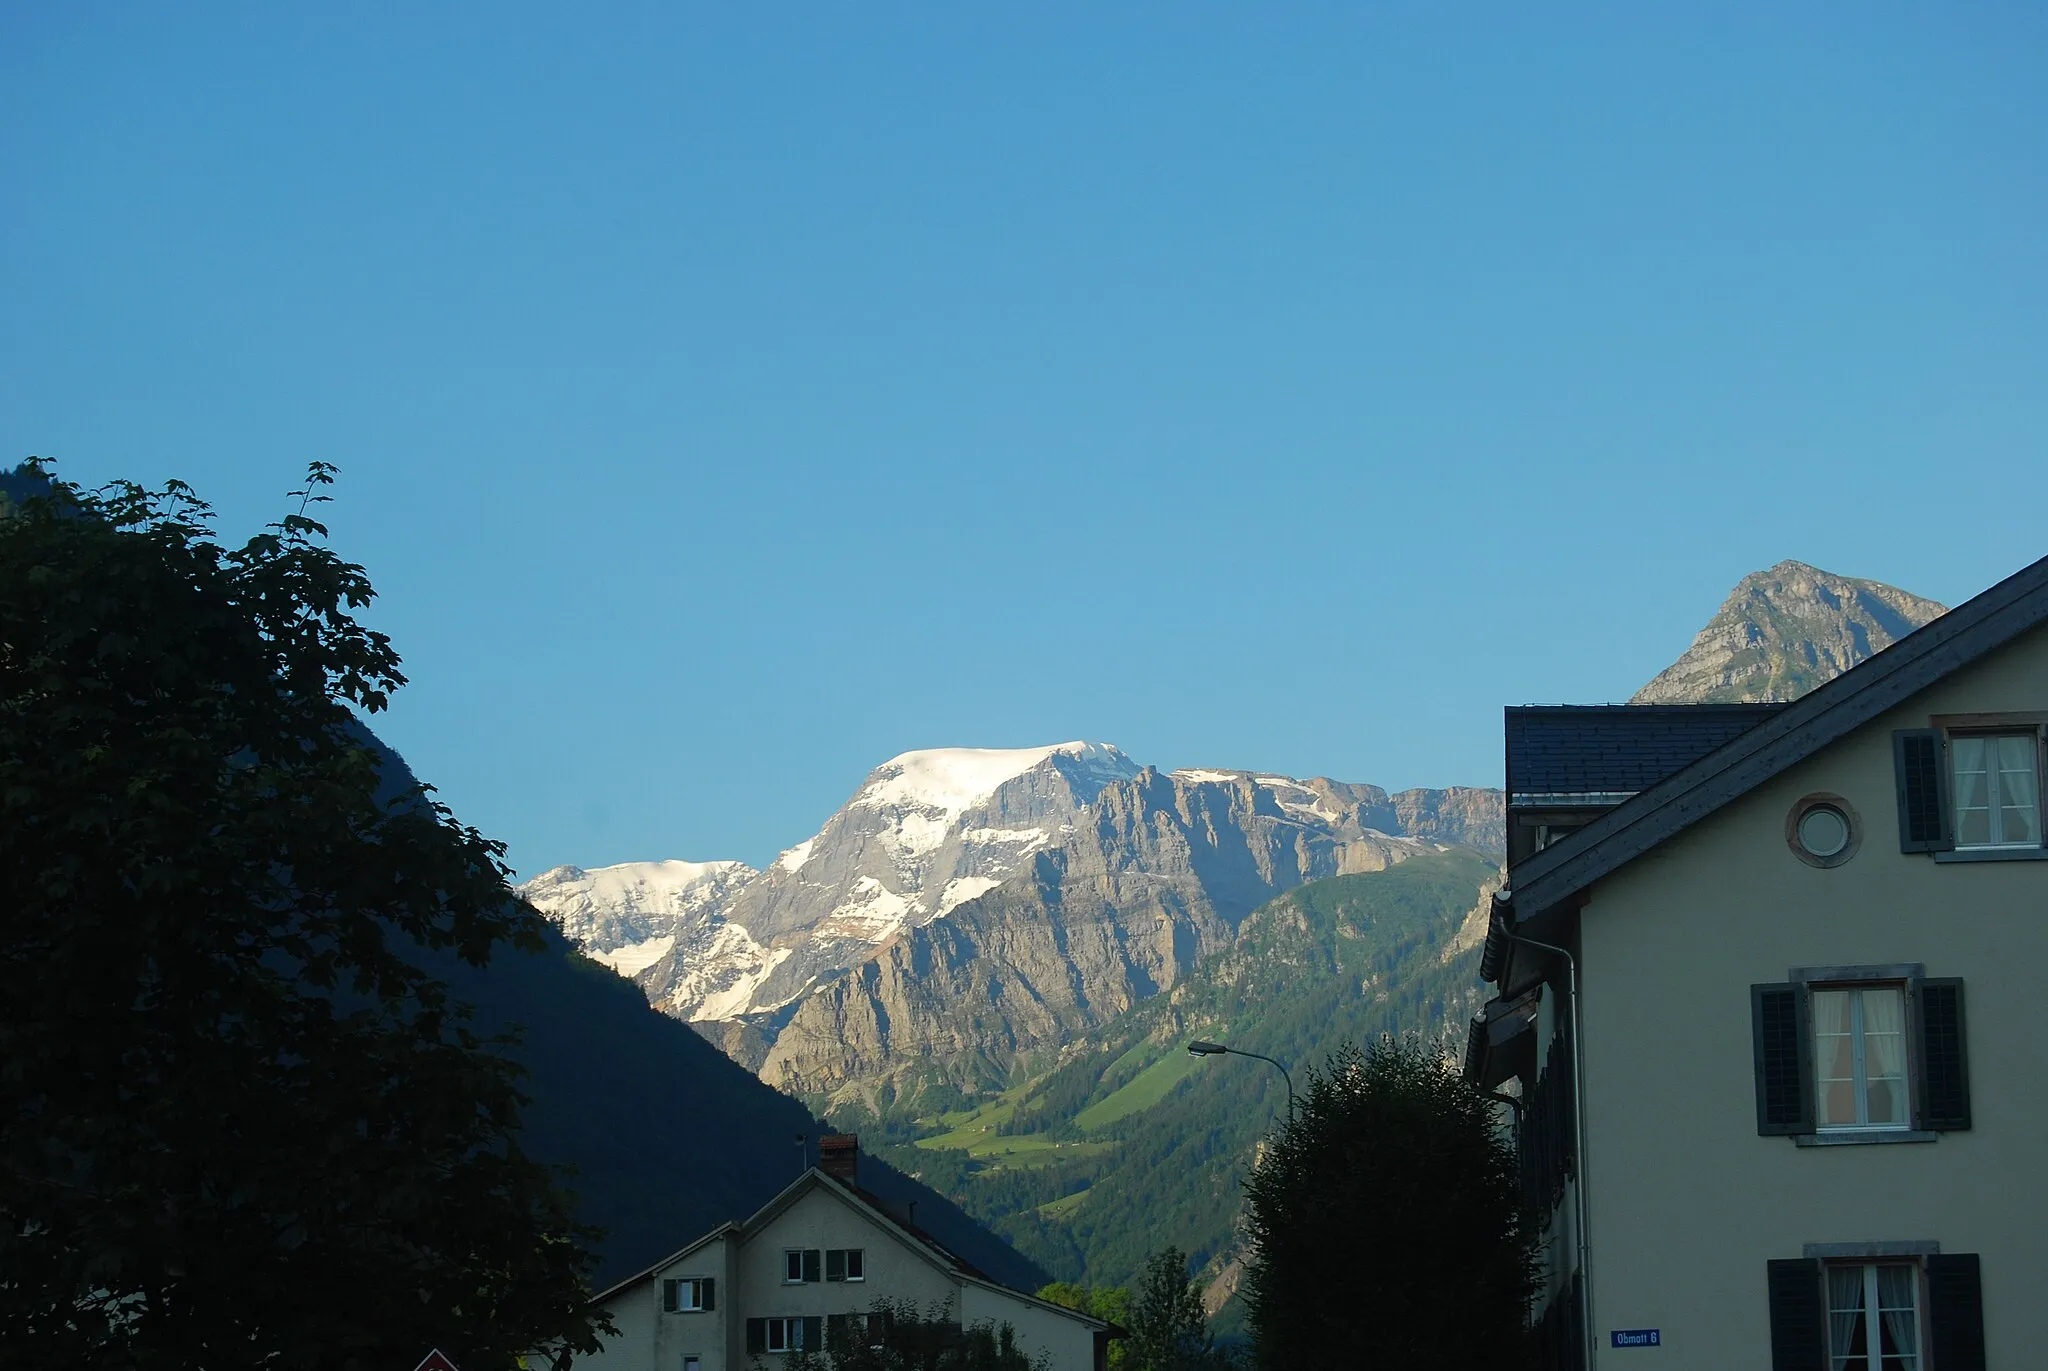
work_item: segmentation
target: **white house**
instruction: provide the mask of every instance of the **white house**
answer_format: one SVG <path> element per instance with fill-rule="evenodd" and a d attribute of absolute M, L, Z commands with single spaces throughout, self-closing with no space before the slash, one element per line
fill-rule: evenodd
<path fill-rule="evenodd" d="M 2042 1219 L 2048 1212 L 2048 1075 L 2036 1043 L 2048 955 L 2048 845 L 2041 818 L 2048 749 L 2048 558 L 2044 558 L 1792 703 L 1782 705 L 1535 707 L 1508 711 L 1510 881 L 1496 896 L 1481 973 L 1499 988 L 1468 1040 L 1467 1077 L 1514 1097 L 1527 1195 L 1551 1216 L 1543 1368 L 1616 1371 L 1658 1365 L 1812 1371 L 1985 1371 L 2048 1365 Z"/>
<path fill-rule="evenodd" d="M 773 1369 L 791 1350 L 822 1348 L 827 1337 L 864 1330 L 866 1316 L 878 1299 L 912 1303 L 922 1312 L 944 1305 L 961 1326 L 1009 1324 L 1026 1355 L 1046 1358 L 1053 1371 L 1103 1371 L 1111 1325 L 998 1284 L 983 1275 L 857 1185 L 857 1141 L 849 1134 L 822 1139 L 820 1161 L 749 1218 L 722 1225 L 654 1265 L 595 1296 L 618 1328 L 592 1366 L 601 1371 L 737 1371 L 757 1364 Z"/>

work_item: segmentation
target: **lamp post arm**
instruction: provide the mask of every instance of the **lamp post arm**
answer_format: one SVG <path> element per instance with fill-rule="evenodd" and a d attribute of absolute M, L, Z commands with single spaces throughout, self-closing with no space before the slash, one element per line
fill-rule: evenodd
<path fill-rule="evenodd" d="M 1255 1058 L 1275 1066 L 1281 1073 L 1287 1089 L 1291 1116 L 1295 1103 L 1295 1092 L 1289 1071 L 1285 1065 L 1276 1059 L 1266 1055 L 1241 1049 L 1230 1047 L 1228 1051 L 1234 1054 Z"/>

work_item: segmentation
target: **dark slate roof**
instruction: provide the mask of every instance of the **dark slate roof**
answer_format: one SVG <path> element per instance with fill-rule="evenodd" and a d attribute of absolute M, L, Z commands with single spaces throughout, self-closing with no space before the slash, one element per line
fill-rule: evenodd
<path fill-rule="evenodd" d="M 1511 805 L 1535 795 L 1607 796 L 1605 804 L 1650 788 L 1785 708 L 1783 703 L 1764 704 L 1540 705 L 1509 707 L 1505 710 L 1506 780 Z"/>

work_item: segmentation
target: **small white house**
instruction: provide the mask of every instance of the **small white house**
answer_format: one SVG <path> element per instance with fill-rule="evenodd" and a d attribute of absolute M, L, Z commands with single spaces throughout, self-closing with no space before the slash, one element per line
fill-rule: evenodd
<path fill-rule="evenodd" d="M 792 1350 L 822 1348 L 827 1334 L 861 1329 L 871 1307 L 880 1299 L 913 1303 L 921 1313 L 943 1304 L 962 1326 L 1010 1324 L 1027 1356 L 1047 1358 L 1052 1371 L 1104 1371 L 1110 1324 L 994 1283 L 885 1206 L 856 1183 L 857 1140 L 841 1134 L 822 1140 L 820 1161 L 746 1220 L 723 1224 L 665 1259 L 595 1296 L 619 1330 L 605 1344 L 598 1371 L 742 1371 L 757 1364 L 772 1369 Z"/>

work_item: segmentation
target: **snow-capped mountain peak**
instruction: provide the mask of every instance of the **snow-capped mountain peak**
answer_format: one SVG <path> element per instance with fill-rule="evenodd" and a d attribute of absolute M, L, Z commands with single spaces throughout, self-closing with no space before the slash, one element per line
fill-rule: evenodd
<path fill-rule="evenodd" d="M 1191 805 L 1225 828 L 1285 826 L 1287 849 L 1304 855 L 1305 871 L 1368 869 L 1430 847 L 1431 818 L 1413 797 L 1391 797 L 1375 788 L 1259 772 L 1189 769 L 1172 774 L 1165 802 L 1143 768 L 1111 745 L 1076 741 L 1027 749 L 946 748 L 906 752 L 876 767 L 815 835 L 786 849 L 761 872 L 737 863 L 646 862 L 592 869 L 557 867 L 523 887 L 523 893 L 596 957 L 637 980 L 659 1008 L 689 1020 L 753 1017 L 778 1010 L 875 956 L 885 946 L 994 893 L 1045 853 L 1101 864 L 1100 842 L 1150 841 L 1130 836 L 1132 817 L 1161 802 L 1176 812 Z M 1103 796 L 1119 786 L 1105 820 Z M 1103 869 L 1119 871 L 1128 852 Z"/>
<path fill-rule="evenodd" d="M 868 809 L 912 808 L 956 818 L 992 796 L 1002 785 L 1056 755 L 1072 758 L 1090 770 L 1120 775 L 1135 775 L 1138 769 L 1121 751 L 1107 744 L 1076 741 L 1044 747 L 1015 749 L 950 748 L 905 752 L 878 767 L 851 803 Z"/>
<path fill-rule="evenodd" d="M 692 862 L 674 859 L 625 863 L 590 869 L 567 865 L 553 868 L 521 886 L 520 893 L 545 913 L 588 954 L 628 976 L 637 974 L 669 953 L 680 934 L 716 918 L 717 910 L 758 873 L 739 861 Z"/>

